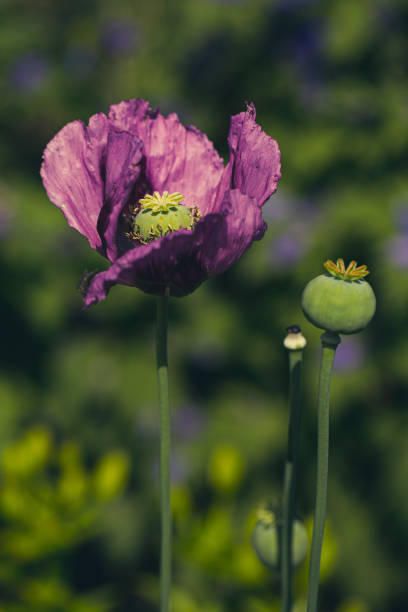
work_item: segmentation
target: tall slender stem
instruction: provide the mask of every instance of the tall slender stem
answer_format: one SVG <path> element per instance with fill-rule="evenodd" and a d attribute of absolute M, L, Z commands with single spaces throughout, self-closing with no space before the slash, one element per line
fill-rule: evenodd
<path fill-rule="evenodd" d="M 171 518 L 170 495 L 170 419 L 168 385 L 167 333 L 168 305 L 168 292 L 161 296 L 157 296 L 157 368 L 160 416 L 160 492 L 161 514 L 161 550 L 160 573 L 160 612 L 168 612 L 170 604 L 171 578 Z"/>
<path fill-rule="evenodd" d="M 331 376 L 336 348 L 341 341 L 340 336 L 336 333 L 326 331 L 321 337 L 322 344 L 318 396 L 318 437 L 317 460 L 316 498 L 315 508 L 314 523 L 309 573 L 309 582 L 307 606 L 307 612 L 317 612 L 317 607 L 320 572 L 320 563 L 325 525 L 327 501 L 328 464 L 329 454 L 329 401 Z"/>
<path fill-rule="evenodd" d="M 290 385 L 289 408 L 290 408 L 287 453 L 284 472 L 283 503 L 282 553 L 282 612 L 291 612 L 292 604 L 292 553 L 293 523 L 295 515 L 296 480 L 298 457 L 299 435 L 300 430 L 301 414 L 302 361 L 303 350 L 289 350 L 289 365 Z"/>

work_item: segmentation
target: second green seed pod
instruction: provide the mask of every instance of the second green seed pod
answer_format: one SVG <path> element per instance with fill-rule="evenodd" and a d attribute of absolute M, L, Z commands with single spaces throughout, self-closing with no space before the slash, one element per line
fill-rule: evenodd
<path fill-rule="evenodd" d="M 343 260 L 339 259 L 336 264 L 330 261 L 326 262 L 325 266 L 329 273 L 318 276 L 308 283 L 302 294 L 302 309 L 307 319 L 317 327 L 327 331 L 345 334 L 355 333 L 365 328 L 373 316 L 376 308 L 376 301 L 374 293 L 370 285 L 363 278 L 368 272 L 365 266 L 356 267 L 356 263 L 352 261 L 346 271 Z"/>

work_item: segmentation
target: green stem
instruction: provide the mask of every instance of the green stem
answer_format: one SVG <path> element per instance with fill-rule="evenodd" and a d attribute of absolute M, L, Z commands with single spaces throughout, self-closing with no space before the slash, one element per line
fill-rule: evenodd
<path fill-rule="evenodd" d="M 160 492 L 161 514 L 161 550 L 160 573 L 160 612 L 168 612 L 170 604 L 171 578 L 171 518 L 170 495 L 170 423 L 168 381 L 167 338 L 167 327 L 168 295 L 167 290 L 164 295 L 157 298 L 157 367 L 159 398 L 160 420 Z"/>
<path fill-rule="evenodd" d="M 283 503 L 282 553 L 282 612 L 291 612 L 292 604 L 292 543 L 293 523 L 295 515 L 296 480 L 298 457 L 299 438 L 301 415 L 301 402 L 302 364 L 303 350 L 289 350 L 290 395 L 289 404 L 290 409 L 287 454 L 284 472 Z"/>
<path fill-rule="evenodd" d="M 330 382 L 336 348 L 341 341 L 340 336 L 336 333 L 326 331 L 321 337 L 322 344 L 318 396 L 318 433 L 317 466 L 316 498 L 313 533 L 309 573 L 309 582 L 307 606 L 307 612 L 317 612 L 317 607 L 320 571 L 320 563 L 326 517 L 329 447 L 329 406 Z"/>

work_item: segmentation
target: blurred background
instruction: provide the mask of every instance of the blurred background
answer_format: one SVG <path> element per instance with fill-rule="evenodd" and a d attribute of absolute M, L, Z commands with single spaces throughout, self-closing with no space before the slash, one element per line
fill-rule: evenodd
<path fill-rule="evenodd" d="M 123 99 L 141 97 L 205 131 L 224 157 L 230 116 L 243 110 L 246 100 L 256 103 L 258 123 L 281 144 L 283 174 L 277 193 L 263 209 L 269 232 L 230 271 L 204 284 L 192 296 L 171 302 L 169 348 L 173 420 L 174 612 L 277 612 L 279 608 L 279 575 L 263 568 L 251 549 L 250 536 L 258 505 L 266 500 L 280 501 L 287 426 L 287 355 L 282 345 L 286 326 L 300 323 L 308 342 L 305 352 L 305 390 L 298 511 L 309 527 L 314 504 L 316 394 L 320 333 L 305 321 L 299 305 L 304 284 L 323 271 L 322 261 L 339 257 L 368 264 L 378 300 L 377 314 L 366 332 L 344 339 L 337 353 L 332 392 L 332 437 L 328 519 L 322 570 L 321 610 L 325 612 L 400 612 L 408 605 L 408 394 L 408 160 L 407 3 L 403 0 L 174 0 L 114 0 L 3 0 L 0 7 L 0 250 L 1 254 L 0 483 L 0 612 L 152 612 L 158 609 L 158 418 L 154 362 L 155 299 L 136 290 L 116 285 L 106 301 L 84 312 L 77 286 L 84 270 L 104 269 L 106 262 L 90 249 L 85 238 L 68 227 L 60 211 L 49 202 L 38 175 L 44 146 L 66 122 L 88 117 Z M 306 567 L 296 573 L 296 612 L 305 611 Z"/>

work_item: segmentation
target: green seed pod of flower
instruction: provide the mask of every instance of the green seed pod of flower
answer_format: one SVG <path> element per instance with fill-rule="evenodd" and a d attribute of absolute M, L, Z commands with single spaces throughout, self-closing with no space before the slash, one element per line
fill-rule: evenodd
<path fill-rule="evenodd" d="M 281 528 L 274 520 L 260 519 L 256 524 L 252 533 L 252 545 L 260 561 L 268 568 L 278 568 L 280 560 L 279 555 L 279 540 L 281 537 Z M 303 523 L 296 518 L 293 524 L 292 547 L 292 564 L 294 568 L 300 565 L 305 559 L 307 555 L 309 543 L 306 529 Z"/>
<path fill-rule="evenodd" d="M 140 207 L 136 211 L 133 218 L 133 230 L 130 236 L 142 243 L 147 243 L 175 231 L 182 229 L 193 229 L 199 217 L 199 213 L 197 208 L 189 208 L 180 203 L 184 196 L 177 192 L 170 195 L 166 190 L 161 196 L 157 191 L 152 195 L 147 195 L 139 201 Z"/>
<path fill-rule="evenodd" d="M 351 261 L 346 270 L 343 259 L 338 259 L 336 264 L 330 260 L 326 261 L 324 265 L 329 274 L 320 275 L 308 283 L 302 294 L 302 309 L 307 319 L 314 325 L 329 332 L 348 334 L 352 334 L 362 330 L 366 327 L 374 315 L 376 306 L 376 298 L 370 285 L 362 278 L 370 273 L 365 265 L 357 267 L 356 261 Z"/>

